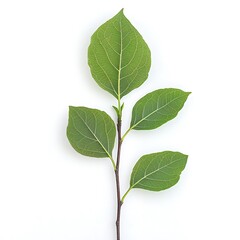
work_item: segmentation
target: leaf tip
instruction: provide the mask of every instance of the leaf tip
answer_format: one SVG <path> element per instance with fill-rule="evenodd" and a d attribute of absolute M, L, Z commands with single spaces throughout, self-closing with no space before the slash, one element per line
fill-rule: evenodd
<path fill-rule="evenodd" d="M 118 13 L 118 15 L 120 15 L 124 16 L 124 8 L 122 8 Z"/>
<path fill-rule="evenodd" d="M 188 160 L 188 158 L 189 156 L 185 154 L 181 153 L 183 157 L 184 161 L 184 166 L 183 170 L 184 170 L 187 164 Z"/>

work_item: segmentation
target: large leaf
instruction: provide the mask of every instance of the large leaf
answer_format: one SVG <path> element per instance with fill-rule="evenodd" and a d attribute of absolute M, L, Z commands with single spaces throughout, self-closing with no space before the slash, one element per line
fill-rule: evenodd
<path fill-rule="evenodd" d="M 185 167 L 187 160 L 188 156 L 178 152 L 164 151 L 166 152 L 162 152 L 145 155 L 141 157 L 134 167 L 131 176 L 130 184 L 130 188 L 140 188 L 153 191 L 159 191 L 167 189 L 176 184 L 179 180 L 181 173 Z"/>
<path fill-rule="evenodd" d="M 140 34 L 123 14 L 123 9 L 118 14 L 98 28 L 91 38 L 91 43 L 88 50 L 88 61 L 92 75 L 96 82 L 104 89 L 109 92 L 114 96 L 119 99 L 134 89 L 140 86 L 147 78 L 151 63 L 150 50 Z"/>
<path fill-rule="evenodd" d="M 113 120 L 104 112 L 96 109 L 92 109 L 84 107 L 75 107 L 69 106 L 69 120 L 67 130 L 67 136 L 71 144 L 76 151 L 84 155 L 93 157 L 102 158 L 107 157 L 112 158 L 112 152 L 115 140 L 116 130 Z"/>
<path fill-rule="evenodd" d="M 176 117 L 178 113 L 182 108 L 187 98 L 190 93 L 189 92 L 185 92 L 179 89 L 169 88 L 165 89 L 160 89 L 147 94 L 138 101 L 133 108 L 132 114 L 132 118 L 130 128 L 138 130 L 145 130 L 157 128 L 170 120 Z"/>

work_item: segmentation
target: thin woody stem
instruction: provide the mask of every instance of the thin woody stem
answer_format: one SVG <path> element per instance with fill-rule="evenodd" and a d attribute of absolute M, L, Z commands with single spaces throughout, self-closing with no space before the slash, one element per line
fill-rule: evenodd
<path fill-rule="evenodd" d="M 118 138 L 118 142 L 117 157 L 115 173 L 116 182 L 117 194 L 117 213 L 116 226 L 117 236 L 117 240 L 120 240 L 120 223 L 121 209 L 122 203 L 121 198 L 120 187 L 119 170 L 120 161 L 121 149 L 122 144 L 121 129 L 121 119 L 119 115 L 118 117 L 117 128 Z"/>

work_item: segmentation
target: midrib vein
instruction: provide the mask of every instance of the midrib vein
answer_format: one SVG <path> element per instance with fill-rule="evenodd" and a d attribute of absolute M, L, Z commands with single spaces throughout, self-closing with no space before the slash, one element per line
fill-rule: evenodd
<path fill-rule="evenodd" d="M 120 103 L 121 95 L 121 88 L 120 90 L 121 86 L 120 82 L 121 76 L 122 60 L 123 44 L 122 29 L 122 24 L 121 19 L 119 23 L 120 31 L 120 47 L 119 62 L 118 77 L 118 100 Z"/>

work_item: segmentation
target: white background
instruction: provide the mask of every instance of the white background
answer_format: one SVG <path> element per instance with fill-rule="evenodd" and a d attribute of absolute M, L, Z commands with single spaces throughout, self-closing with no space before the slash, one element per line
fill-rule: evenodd
<path fill-rule="evenodd" d="M 240 126 L 240 13 L 240 4 L 238 0 L 180 0 L 157 1 L 129 0 L 91 0 L 85 1 L 63 0 L 0 0 L 0 182 L 0 240 L 115 240 L 115 183 L 110 161 L 106 159 L 94 159 L 82 156 L 74 151 L 68 142 L 65 134 L 68 116 L 68 105 L 93 107 L 105 110 L 115 119 L 114 112 L 111 106 L 116 103 L 115 99 L 108 93 L 99 88 L 92 78 L 87 63 L 87 48 L 92 34 L 98 26 L 113 16 L 124 6 L 126 15 L 144 37 L 152 52 L 152 65 L 148 81 L 123 99 L 125 103 L 123 127 L 125 131 L 129 124 L 131 108 L 140 97 L 157 88 L 175 87 L 192 92 L 184 108 L 176 119 L 153 131 L 132 131 L 126 139 L 123 148 L 121 168 L 122 193 L 128 188 L 131 169 L 140 156 L 147 153 L 168 150 L 177 150 L 189 155 L 189 161 L 178 185 L 168 190 L 158 193 L 141 190 L 133 190 L 126 199 L 122 211 L 122 240 L 203 240 L 224 239 L 239 240 L 240 204 L 240 156 L 239 152 Z"/>

